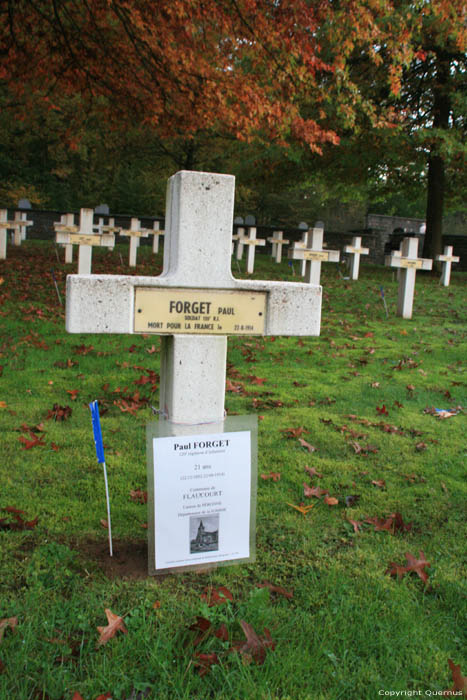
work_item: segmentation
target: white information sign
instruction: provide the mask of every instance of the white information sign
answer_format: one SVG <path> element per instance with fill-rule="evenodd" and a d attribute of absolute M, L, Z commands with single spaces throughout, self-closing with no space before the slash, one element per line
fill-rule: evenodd
<path fill-rule="evenodd" d="M 248 558 L 250 554 L 251 484 L 252 447 L 250 430 L 212 434 L 184 435 L 153 438 L 155 562 L 155 570 L 198 565 Z"/>

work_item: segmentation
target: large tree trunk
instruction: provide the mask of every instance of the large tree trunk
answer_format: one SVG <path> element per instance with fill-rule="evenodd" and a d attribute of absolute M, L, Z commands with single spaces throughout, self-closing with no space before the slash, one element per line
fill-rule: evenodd
<path fill-rule="evenodd" d="M 442 243 L 443 227 L 442 222 L 444 203 L 445 175 L 445 167 L 443 158 L 439 155 L 431 152 L 428 163 L 428 179 L 427 196 L 426 219 L 426 231 L 423 250 L 423 256 L 435 260 L 436 255 L 441 254 L 442 250 Z"/>
<path fill-rule="evenodd" d="M 442 253 L 442 221 L 444 205 L 445 179 L 445 165 L 443 156 L 439 148 L 439 141 L 435 136 L 430 151 L 428 162 L 428 176 L 426 222 L 426 232 L 422 256 L 434 259 L 437 255 Z M 449 122 L 451 111 L 451 104 L 449 92 L 450 88 L 450 57 L 440 51 L 436 53 L 436 77 L 433 87 L 433 129 L 449 130 Z"/>

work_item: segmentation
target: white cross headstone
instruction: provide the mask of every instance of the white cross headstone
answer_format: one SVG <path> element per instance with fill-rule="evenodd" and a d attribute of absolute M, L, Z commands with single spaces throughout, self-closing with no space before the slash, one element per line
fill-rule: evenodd
<path fill-rule="evenodd" d="M 400 255 L 394 254 L 385 257 L 385 265 L 395 267 L 401 270 L 398 289 L 397 315 L 407 319 L 412 318 L 413 302 L 416 274 L 416 269 L 428 270 L 432 270 L 432 259 L 417 258 L 418 248 L 418 238 L 411 237 L 407 237 L 403 239 L 400 251 Z"/>
<path fill-rule="evenodd" d="M 14 237 L 14 245 L 19 246 L 24 239 L 25 241 L 27 228 L 25 227 L 32 225 L 33 221 L 28 221 L 26 212 L 15 211 L 15 222 L 19 222 L 19 225 L 15 228 Z"/>
<path fill-rule="evenodd" d="M 63 215 L 62 215 L 60 219 L 60 223 L 65 227 L 69 228 L 74 226 L 74 213 L 68 213 Z M 73 260 L 73 243 L 64 243 L 65 253 L 65 263 L 70 264 Z"/>
<path fill-rule="evenodd" d="M 20 220 L 17 215 L 20 212 L 15 213 L 15 220 L 8 220 L 8 209 L 0 209 L 0 259 L 6 259 L 7 255 L 7 232 L 12 229 L 15 233 L 15 242 L 17 246 L 20 243 L 16 243 L 17 239 L 17 232 L 22 230 L 24 226 L 32 225 L 33 222 L 21 218 Z"/>
<path fill-rule="evenodd" d="M 237 243 L 236 250 L 236 260 L 241 260 L 243 256 L 244 243 L 247 238 L 245 234 L 245 228 L 241 227 L 237 228 L 237 233 L 235 239 Z"/>
<path fill-rule="evenodd" d="M 272 255 L 275 259 L 276 263 L 280 263 L 282 258 L 282 247 L 290 243 L 289 239 L 283 239 L 283 231 L 274 231 L 272 237 L 267 238 L 267 241 L 272 244 Z"/>
<path fill-rule="evenodd" d="M 359 275 L 359 271 L 360 255 L 369 255 L 369 249 L 361 246 L 361 237 L 357 236 L 352 238 L 352 244 L 344 247 L 344 252 L 350 254 L 350 276 L 352 280 L 357 280 Z"/>
<path fill-rule="evenodd" d="M 229 175 L 183 171 L 169 178 L 166 214 L 166 235 L 163 273 L 157 277 L 100 275 L 69 275 L 67 279 L 67 330 L 72 333 L 152 333 L 162 335 L 160 408 L 169 421 L 190 425 L 224 421 L 227 335 L 320 335 L 321 287 L 307 284 L 234 279 L 230 269 L 235 177 Z"/>
<path fill-rule="evenodd" d="M 79 246 L 78 263 L 78 274 L 91 275 L 92 250 L 92 246 L 98 246 L 113 247 L 115 239 L 114 234 L 103 234 L 101 235 L 93 233 L 93 222 L 94 210 L 83 208 L 80 211 L 80 221 L 79 226 L 63 224 L 62 222 L 53 224 L 56 231 L 56 243 L 72 244 Z"/>
<path fill-rule="evenodd" d="M 99 217 L 97 225 L 94 225 L 93 228 L 99 235 L 106 234 L 112 234 L 114 235 L 120 233 L 121 227 L 115 226 L 115 217 L 109 217 L 108 224 L 104 223 L 104 217 Z M 110 244 L 109 250 L 113 251 L 115 246 Z M 108 205 L 100 205 L 100 207 L 105 207 Z"/>
<path fill-rule="evenodd" d="M 165 231 L 160 229 L 160 221 L 154 221 L 152 230 L 149 235 L 153 235 L 153 243 L 152 250 L 155 255 L 159 252 L 159 243 L 160 237 L 164 235 Z"/>
<path fill-rule="evenodd" d="M 457 263 L 461 260 L 459 257 L 453 255 L 453 246 L 445 246 L 443 255 L 437 255 L 435 260 L 443 262 L 443 266 L 441 280 L 441 284 L 444 286 L 449 286 L 450 282 L 451 268 L 452 263 Z"/>
<path fill-rule="evenodd" d="M 256 228 L 254 227 L 249 228 L 249 232 L 248 236 L 243 239 L 243 245 L 248 246 L 247 263 L 247 273 L 252 274 L 254 270 L 255 252 L 257 246 L 265 246 L 267 242 L 263 239 L 256 239 Z"/>
<path fill-rule="evenodd" d="M 137 250 L 141 237 L 147 238 L 149 234 L 154 232 L 152 230 L 141 228 L 139 219 L 135 217 L 131 217 L 130 229 L 122 229 L 119 234 L 125 236 L 130 236 L 129 255 L 129 267 L 136 267 Z"/>
<path fill-rule="evenodd" d="M 324 223 L 318 221 L 311 231 L 306 232 L 306 247 L 301 243 L 295 244 L 288 252 L 289 259 L 299 259 L 306 263 L 305 274 L 305 281 L 314 285 L 319 285 L 320 281 L 321 262 L 339 262 L 340 254 L 338 250 L 323 250 Z"/>

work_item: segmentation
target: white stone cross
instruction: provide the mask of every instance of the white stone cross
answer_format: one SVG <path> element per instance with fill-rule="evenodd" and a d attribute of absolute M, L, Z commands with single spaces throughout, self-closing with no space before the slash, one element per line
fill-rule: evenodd
<path fill-rule="evenodd" d="M 156 255 L 159 251 L 159 244 L 160 236 L 163 236 L 165 233 L 165 231 L 160 229 L 160 221 L 154 221 L 153 225 L 153 229 L 149 231 L 149 235 L 153 235 L 153 241 L 152 252 Z"/>
<path fill-rule="evenodd" d="M 369 249 L 361 246 L 361 237 L 357 236 L 352 238 L 352 244 L 344 247 L 344 252 L 350 254 L 350 276 L 352 280 L 357 280 L 359 275 L 360 255 L 369 255 Z"/>
<path fill-rule="evenodd" d="M 247 238 L 245 234 L 245 228 L 239 227 L 237 230 L 237 234 L 232 238 L 237 241 L 236 252 L 236 260 L 240 260 L 243 258 L 244 242 Z"/>
<path fill-rule="evenodd" d="M 23 239 L 24 241 L 26 237 L 26 227 L 32 225 L 33 221 L 28 221 L 26 212 L 15 211 L 15 222 L 20 222 L 18 226 L 15 227 L 14 236 L 14 245 L 20 246 Z"/>
<path fill-rule="evenodd" d="M 114 246 L 115 238 L 113 234 L 93 234 L 93 219 L 94 213 L 93 209 L 82 208 L 80 211 L 80 222 L 79 226 L 63 224 L 62 222 L 54 224 L 57 244 L 58 243 L 79 245 L 78 266 L 78 274 L 91 274 L 92 250 L 92 246 L 101 246 L 110 247 Z"/>
<path fill-rule="evenodd" d="M 451 268 L 451 263 L 457 263 L 461 260 L 459 257 L 453 255 L 453 246 L 445 246 L 443 255 L 437 255 L 435 260 L 443 262 L 443 266 L 441 280 L 441 284 L 444 286 L 449 286 L 450 282 Z"/>
<path fill-rule="evenodd" d="M 247 261 L 247 273 L 252 274 L 254 270 L 254 266 L 256 246 L 265 246 L 267 242 L 263 239 L 256 239 L 256 227 L 250 227 L 248 236 L 243 239 L 243 245 L 248 246 Z"/>
<path fill-rule="evenodd" d="M 24 226 L 32 225 L 33 222 L 21 218 L 20 220 L 15 214 L 15 220 L 8 220 L 8 213 L 7 209 L 0 209 L 0 259 L 6 259 L 7 255 L 7 234 L 8 230 L 15 230 L 15 244 L 19 245 L 16 241 L 17 232 L 22 230 Z"/>
<path fill-rule="evenodd" d="M 169 421 L 190 425 L 224 421 L 227 335 L 320 335 L 321 287 L 307 284 L 234 279 L 231 273 L 231 236 L 234 201 L 234 176 L 181 170 L 169 179 L 168 189 L 163 273 L 159 276 L 69 275 L 67 279 L 66 327 L 70 333 L 153 333 L 162 335 L 160 408 Z"/>
<path fill-rule="evenodd" d="M 67 228 L 74 226 L 74 213 L 68 213 L 61 216 L 60 221 L 61 225 Z M 65 263 L 72 263 L 73 259 L 73 243 L 65 243 L 63 245 L 65 249 Z"/>
<path fill-rule="evenodd" d="M 283 231 L 274 231 L 272 237 L 267 238 L 267 241 L 272 244 L 272 255 L 275 259 L 276 263 L 280 263 L 282 258 L 282 247 L 290 243 L 289 239 L 283 239 Z"/>
<path fill-rule="evenodd" d="M 306 247 L 300 242 L 292 247 L 288 252 L 289 259 L 298 259 L 306 262 L 305 275 L 305 281 L 314 285 L 319 285 L 320 281 L 321 262 L 339 262 L 340 252 L 336 250 L 323 250 L 323 246 L 324 224 L 321 222 L 317 222 L 311 231 L 306 232 Z"/>
<path fill-rule="evenodd" d="M 154 232 L 149 229 L 141 228 L 139 219 L 135 217 L 131 217 L 130 229 L 122 229 L 119 234 L 125 236 L 130 236 L 129 255 L 129 267 L 136 267 L 137 250 L 139 243 L 141 237 L 147 238 L 150 233 Z"/>
<path fill-rule="evenodd" d="M 402 242 L 400 251 L 396 251 L 385 257 L 385 265 L 395 267 L 401 269 L 398 290 L 397 315 L 407 319 L 412 318 L 413 302 L 416 274 L 416 269 L 428 270 L 432 270 L 432 259 L 417 258 L 418 248 L 418 238 L 412 237 L 405 237 Z"/>
<path fill-rule="evenodd" d="M 104 217 L 99 217 L 97 226 L 95 224 L 93 228 L 99 235 L 106 234 L 117 234 L 121 231 L 121 227 L 115 226 L 115 217 L 109 217 L 108 224 L 104 224 Z M 116 246 L 112 245 L 108 247 L 112 252 Z"/>

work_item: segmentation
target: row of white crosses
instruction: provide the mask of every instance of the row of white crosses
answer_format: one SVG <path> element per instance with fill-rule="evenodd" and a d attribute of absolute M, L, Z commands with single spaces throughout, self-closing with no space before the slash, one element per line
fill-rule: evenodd
<path fill-rule="evenodd" d="M 92 209 L 81 208 L 79 225 L 74 225 L 74 214 L 64 214 L 59 223 L 54 224 L 56 235 L 56 242 L 65 245 L 65 262 L 72 263 L 73 245 L 79 245 L 78 264 L 78 274 L 91 274 L 92 248 L 96 246 L 102 246 L 113 249 L 115 245 L 115 234 L 130 236 L 129 257 L 129 266 L 136 267 L 136 255 L 140 236 L 154 235 L 153 244 L 153 252 L 157 253 L 159 248 L 159 237 L 165 233 L 160 230 L 159 222 L 155 221 L 153 229 L 141 229 L 140 222 L 136 217 L 131 219 L 130 229 L 123 229 L 114 225 L 114 219 L 110 217 L 109 222 L 106 226 L 102 217 L 95 227 L 93 223 L 94 213 Z"/>
<path fill-rule="evenodd" d="M 6 259 L 7 255 L 7 245 L 8 231 L 10 230 L 14 231 L 14 235 L 13 242 L 15 246 L 21 245 L 21 241 L 24 240 L 26 229 L 26 227 L 32 225 L 32 221 L 27 220 L 27 216 L 26 212 L 15 211 L 14 220 L 8 220 L 8 209 L 0 209 L 0 259 Z"/>

